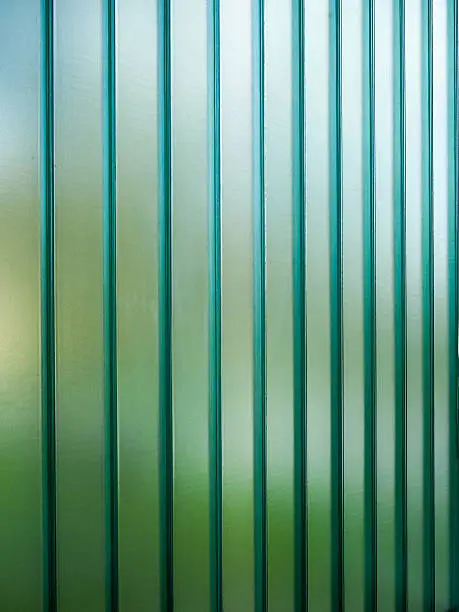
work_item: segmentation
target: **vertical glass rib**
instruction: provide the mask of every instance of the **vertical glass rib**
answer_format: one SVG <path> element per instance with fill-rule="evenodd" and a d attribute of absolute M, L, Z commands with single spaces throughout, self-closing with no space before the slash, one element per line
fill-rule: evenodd
<path fill-rule="evenodd" d="M 331 307 L 330 311 L 331 343 L 331 399 L 332 499 L 331 518 L 332 540 L 332 610 L 343 610 L 344 597 L 343 562 L 344 558 L 343 541 L 343 485 L 344 481 L 343 464 L 343 333 L 342 300 L 343 291 L 342 276 L 342 101 L 341 68 L 342 51 L 341 28 L 341 0 L 331 0 L 330 35 L 330 212 L 330 291 Z"/>
<path fill-rule="evenodd" d="M 253 347 L 254 355 L 254 527 L 255 575 L 255 609 L 260 612 L 267 610 L 267 527 L 266 494 L 267 475 L 266 462 L 266 347 L 265 314 L 265 191 L 264 164 L 264 0 L 256 0 L 254 4 L 253 27 L 253 164 L 254 238 L 254 305 L 254 329 Z"/>
<path fill-rule="evenodd" d="M 295 611 L 304 612 L 308 609 L 308 595 L 307 580 L 308 576 L 307 501 L 306 478 L 307 480 L 306 423 L 306 333 L 305 282 L 305 157 L 304 72 L 305 50 L 304 27 L 304 0 L 295 0 L 293 4 L 293 79 L 293 119 L 292 123 L 293 131 L 292 137 L 293 149 L 293 229 L 294 321 L 294 461 L 295 570 Z"/>
<path fill-rule="evenodd" d="M 428 0 L 422 3 L 422 72 L 423 86 L 422 109 L 422 180 L 423 184 L 422 199 L 423 316 L 423 399 L 424 421 L 424 486 L 423 495 L 424 547 L 424 606 L 426 610 L 433 610 L 435 603 L 435 519 L 434 496 L 434 316 L 434 299 L 433 202 L 433 33 L 432 0 Z"/>
<path fill-rule="evenodd" d="M 363 72 L 364 86 L 363 94 L 364 98 L 363 132 L 364 142 L 364 325 L 365 376 L 364 381 L 365 407 L 365 460 L 364 464 L 365 512 L 365 609 L 369 611 L 376 610 L 377 582 L 377 575 L 376 486 L 376 365 L 376 262 L 375 241 L 376 230 L 375 223 L 375 62 L 374 21 L 374 0 L 364 0 L 363 22 L 364 68 Z"/>
<path fill-rule="evenodd" d="M 222 432 L 221 409 L 221 142 L 220 119 L 220 0 L 209 2 L 208 29 L 208 87 L 209 105 L 208 109 L 209 129 L 209 323 L 209 378 L 210 390 L 209 440 L 210 458 L 210 570 L 211 608 L 212 612 L 221 612 L 223 608 L 222 585 Z"/>
<path fill-rule="evenodd" d="M 105 449 L 106 493 L 106 565 L 107 571 L 106 598 L 107 610 L 118 611 L 118 484 L 117 429 L 117 349 L 116 326 L 116 107 L 115 60 L 115 0 L 106 0 L 104 7 L 104 173 L 104 348 L 106 436 Z"/>
<path fill-rule="evenodd" d="M 449 508 L 450 534 L 450 608 L 456 608 L 459 604 L 459 513 L 458 424 L 457 418 L 458 412 L 458 268 L 459 261 L 458 244 L 459 221 L 458 182 L 458 77 L 457 73 L 458 47 L 458 1 L 454 0 L 448 3 L 448 178 L 449 187 L 448 222 L 449 267 L 448 271 L 449 303 L 449 455 L 449 473 L 450 477 L 449 490 L 450 497 Z"/>
<path fill-rule="evenodd" d="M 163 612 L 173 611 L 173 455 L 172 422 L 171 337 L 171 154 L 171 79 L 170 0 L 160 0 L 158 4 L 158 73 L 159 77 L 158 100 L 159 146 L 159 321 L 159 381 L 160 445 L 159 459 L 160 463 L 160 528 L 161 580 L 161 608 Z"/>
<path fill-rule="evenodd" d="M 42 409 L 42 460 L 43 538 L 43 607 L 45 611 L 57 610 L 56 543 L 56 489 L 55 456 L 55 337 L 54 294 L 54 221 L 55 210 L 54 187 L 54 19 L 53 0 L 43 0 L 41 6 L 42 37 L 41 79 L 41 293 Z"/>
<path fill-rule="evenodd" d="M 406 324 L 406 181 L 405 138 L 405 0 L 397 0 L 394 9 L 394 113 L 394 277 L 395 283 L 394 292 L 395 306 L 394 310 L 395 322 L 395 382 L 396 436 L 395 449 L 396 455 L 396 506 L 395 510 L 396 534 L 396 610 L 400 612 L 407 610 L 407 453 L 406 449 L 407 437 L 407 397 L 406 364 L 407 339 Z"/>

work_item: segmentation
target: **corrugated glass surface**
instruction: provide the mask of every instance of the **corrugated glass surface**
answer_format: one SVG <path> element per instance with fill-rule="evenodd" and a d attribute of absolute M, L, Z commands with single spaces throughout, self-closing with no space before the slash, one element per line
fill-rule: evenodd
<path fill-rule="evenodd" d="M 0 311 L 0 608 L 7 610 L 84 610 L 283 611 L 455 609 L 459 604 L 459 512 L 457 404 L 458 296 L 457 0 L 329 0 L 81 0 L 20 0 L 0 8 Z"/>

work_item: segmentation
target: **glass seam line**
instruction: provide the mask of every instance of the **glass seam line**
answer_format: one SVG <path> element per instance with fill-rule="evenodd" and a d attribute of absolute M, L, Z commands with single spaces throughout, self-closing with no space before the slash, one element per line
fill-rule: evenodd
<path fill-rule="evenodd" d="M 364 390 L 365 396 L 365 427 L 364 448 L 365 460 L 364 464 L 365 500 L 364 522 L 365 526 L 365 608 L 369 611 L 377 610 L 377 527 L 376 506 L 377 484 L 376 459 L 377 455 L 376 418 L 376 274 L 375 261 L 376 257 L 375 248 L 376 221 L 375 214 L 375 92 L 374 21 L 374 0 L 366 0 L 364 4 L 363 38 L 364 44 L 363 54 L 364 62 L 363 76 L 364 84 L 364 123 L 363 127 L 364 147 L 364 289 L 364 334 L 365 368 Z"/>
<path fill-rule="evenodd" d="M 158 111 L 159 211 L 159 364 L 159 465 L 160 489 L 160 574 L 161 608 L 162 612 L 172 612 L 174 607 L 173 560 L 173 456 L 172 389 L 171 336 L 171 264 L 171 216 L 172 196 L 171 121 L 171 31 L 170 0 L 161 0 L 158 4 Z"/>
<path fill-rule="evenodd" d="M 56 527 L 55 403 L 55 287 L 54 274 L 55 240 L 54 143 L 54 11 L 53 0 L 42 0 L 41 5 L 41 150 L 40 158 L 41 170 L 40 204 L 41 212 L 41 262 L 41 407 L 42 429 L 42 468 L 43 578 L 43 609 L 48 612 L 57 610 Z"/>
<path fill-rule="evenodd" d="M 210 521 L 210 600 L 212 612 L 221 612 L 223 608 L 222 577 L 222 430 L 221 407 L 221 166 L 220 105 L 220 0 L 212 0 L 208 5 L 208 108 L 209 130 L 209 324 L 209 431 Z"/>
<path fill-rule="evenodd" d="M 405 120 L 405 0 L 397 0 L 394 10 L 394 43 L 395 47 L 394 60 L 394 208 L 394 317 L 395 339 L 395 395 L 396 417 L 396 467 L 396 535 L 395 552 L 396 608 L 398 612 L 404 612 L 407 608 L 407 463 L 406 446 L 407 424 L 406 385 L 406 179 Z"/>
<path fill-rule="evenodd" d="M 423 218 L 422 238 L 423 250 L 423 398 L 424 422 L 424 479 L 423 500 L 424 518 L 424 610 L 433 610 L 435 603 L 435 507 L 434 495 L 435 491 L 434 474 L 434 270 L 433 233 L 433 75 L 433 39 L 432 0 L 422 3 L 423 33 L 423 77 L 423 118 L 422 123 L 423 145 Z"/>
<path fill-rule="evenodd" d="M 457 57 L 458 49 L 458 1 L 454 0 L 448 3 L 448 135 L 448 168 L 449 192 L 448 197 L 449 263 L 449 406 L 449 517 L 451 534 L 450 539 L 449 588 L 450 605 L 452 609 L 459 605 L 459 582 L 457 578 L 459 569 L 459 507 L 458 458 L 459 454 L 458 437 L 458 286 L 458 182 L 458 103 L 457 99 L 458 93 Z"/>
<path fill-rule="evenodd" d="M 308 552 L 307 479 L 307 437 L 306 362 L 306 329 L 305 244 L 306 221 L 305 198 L 305 133 L 304 86 L 305 55 L 304 42 L 304 0 L 294 0 L 293 5 L 292 43 L 293 65 L 292 131 L 293 187 L 293 266 L 294 280 L 293 322 L 294 328 L 293 342 L 294 358 L 294 469 L 295 476 L 294 493 L 295 539 L 294 543 L 295 565 L 295 611 L 306 612 L 308 608 Z"/>
<path fill-rule="evenodd" d="M 254 407 L 254 563 L 255 611 L 263 612 L 267 611 L 267 523 L 266 490 L 267 475 L 266 462 L 266 370 L 265 288 L 265 258 L 266 254 L 264 152 L 264 0 L 256 0 L 253 5 L 253 82 L 253 207 L 254 222 L 253 229 L 253 301 Z"/>
<path fill-rule="evenodd" d="M 106 438 L 105 445 L 106 499 L 106 609 L 115 612 L 119 609 L 118 540 L 118 499 L 117 398 L 117 353 L 116 320 L 117 315 L 116 294 L 116 84 L 115 80 L 116 44 L 116 7 L 115 0 L 105 0 L 104 8 L 104 186 L 104 357 Z"/>

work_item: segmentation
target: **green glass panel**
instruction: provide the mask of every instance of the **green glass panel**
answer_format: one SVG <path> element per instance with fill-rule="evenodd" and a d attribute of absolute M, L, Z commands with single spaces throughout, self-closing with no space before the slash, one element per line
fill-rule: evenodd
<path fill-rule="evenodd" d="M 251 3 L 244 0 L 221 0 L 221 73 L 222 161 L 222 400 L 223 446 L 223 602 L 225 612 L 236 612 L 253 609 L 253 577 L 254 573 L 253 554 L 253 310 L 252 287 L 253 249 L 252 225 L 253 215 L 252 180 L 252 83 L 251 56 L 252 52 Z"/>
<path fill-rule="evenodd" d="M 39 65 L 40 59 L 40 2 L 35 0 L 2 3 L 0 7 L 0 53 L 1 59 L 0 82 L 1 100 L 0 125 L 0 406 L 0 609 L 36 612 L 41 609 L 42 551 L 40 392 L 40 168 L 40 135 L 39 131 L 40 99 Z"/>
<path fill-rule="evenodd" d="M 119 549 L 120 609 L 137 611 L 159 609 L 159 514 L 158 491 L 158 218 L 157 86 L 157 0 L 121 0 L 118 7 L 117 104 L 117 177 L 118 181 L 117 258 L 119 455 Z"/>
<path fill-rule="evenodd" d="M 329 103 L 329 12 L 327 3 L 308 0 L 305 4 L 305 56 L 306 106 L 305 111 L 306 133 L 306 277 L 307 343 L 307 438 L 308 488 L 308 593 L 310 611 L 325 612 L 331 609 L 331 561 L 330 557 L 331 543 L 331 512 L 330 385 L 330 360 L 329 219 Z"/>
<path fill-rule="evenodd" d="M 173 170 L 172 193 L 172 347 L 174 442 L 174 610 L 186 612 L 204 612 L 209 609 L 209 494 L 208 457 L 208 280 L 207 115 L 207 13 L 205 0 L 177 0 L 173 2 L 172 19 L 172 164 Z"/>
<path fill-rule="evenodd" d="M 434 1 L 433 22 L 433 131 L 434 215 L 434 372 L 435 377 L 434 400 L 435 454 L 435 536 L 436 540 L 435 561 L 435 600 L 438 611 L 449 609 L 449 451 L 448 441 L 449 437 L 448 344 L 448 173 L 448 119 L 447 104 L 448 100 L 447 61 L 447 0 Z"/>
<path fill-rule="evenodd" d="M 105 582 L 104 471 L 103 290 L 102 174 L 102 118 L 101 3 L 97 0 L 64 0 L 56 4 L 55 59 L 55 126 L 56 262 L 56 377 L 58 602 L 60 610 L 103 610 Z"/>
<path fill-rule="evenodd" d="M 422 531 L 423 451 L 422 374 L 422 287 L 421 216 L 421 10 L 420 0 L 407 0 L 406 5 L 406 155 L 406 219 L 407 235 L 406 239 L 407 299 L 407 500 L 408 534 L 408 608 L 414 612 L 421 608 L 423 588 L 423 560 Z"/>
<path fill-rule="evenodd" d="M 356 612 L 363 609 L 364 601 L 364 394 L 363 281 L 363 157 L 362 153 L 363 133 L 363 84 L 362 0 L 349 0 L 342 12 L 342 105 L 343 199 L 343 330 L 344 352 L 344 556 L 345 608 Z"/>
<path fill-rule="evenodd" d="M 268 507 L 268 601 L 270 610 L 282 612 L 293 609 L 294 584 L 293 483 L 293 335 L 292 218 L 292 45 L 292 16 L 291 3 L 280 0 L 267 0 L 265 10 L 265 123 L 266 237 L 267 414 L 268 432 L 267 451 L 268 473 L 267 501 Z"/>
<path fill-rule="evenodd" d="M 395 435 L 394 322 L 394 158 L 394 131 L 393 44 L 394 40 L 392 3 L 385 0 L 375 0 L 375 95 L 376 187 L 376 355 L 377 394 L 376 398 L 377 420 L 377 583 L 378 611 L 389 612 L 395 608 L 395 463 Z"/>

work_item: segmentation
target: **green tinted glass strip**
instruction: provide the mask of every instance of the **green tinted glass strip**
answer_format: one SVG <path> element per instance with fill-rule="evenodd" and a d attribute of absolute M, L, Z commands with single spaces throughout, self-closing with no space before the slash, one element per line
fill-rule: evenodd
<path fill-rule="evenodd" d="M 435 534 L 434 469 L 434 272 L 433 225 L 433 29 L 432 0 L 426 0 L 422 5 L 422 176 L 423 183 L 422 204 L 423 314 L 423 370 L 424 452 L 423 528 L 424 544 L 424 610 L 433 610 L 435 603 Z"/>
<path fill-rule="evenodd" d="M 173 442 L 172 419 L 172 373 L 171 350 L 171 309 L 172 305 L 171 288 L 171 187 L 172 183 L 171 138 L 171 27 L 170 0 L 158 1 L 158 88 L 159 164 L 159 220 L 159 422 L 160 436 L 159 466 L 160 474 L 160 538 L 161 572 L 161 608 L 163 612 L 171 612 L 173 608 Z"/>
<path fill-rule="evenodd" d="M 104 201 L 104 359 L 105 385 L 105 423 L 106 517 L 106 609 L 112 611 L 118 610 L 118 508 L 117 397 L 117 353 L 116 320 L 116 126 L 115 39 L 115 0 L 105 0 L 104 7 Z"/>
<path fill-rule="evenodd" d="M 306 422 L 306 344 L 305 271 L 305 234 L 306 230 L 305 207 L 305 85 L 304 75 L 305 63 L 304 0 L 294 0 L 293 5 L 292 43 L 293 61 L 292 68 L 293 72 L 292 87 L 293 103 L 292 132 L 293 154 L 293 268 L 294 300 L 293 304 L 294 348 L 294 482 L 295 560 L 295 611 L 304 612 L 308 609 L 307 528 L 307 494 L 306 485 L 307 479 Z"/>
<path fill-rule="evenodd" d="M 54 177 L 54 38 L 54 13 L 53 0 L 42 0 L 41 5 L 42 50 L 41 55 L 41 226 L 41 314 L 42 420 L 42 460 L 43 546 L 43 610 L 52 611 L 57 610 L 56 541 L 56 493 L 55 438 L 55 300 L 54 265 L 55 247 L 54 230 L 55 220 Z"/>
<path fill-rule="evenodd" d="M 256 0 L 253 5 L 253 160 L 254 237 L 253 250 L 253 318 L 254 398 L 254 552 L 255 556 L 254 569 L 255 608 L 258 612 L 267 611 L 267 521 L 266 498 L 267 479 L 266 440 L 266 367 L 265 290 L 266 286 L 265 277 L 265 188 L 264 165 L 264 0 Z"/>
<path fill-rule="evenodd" d="M 341 0 L 331 0 L 330 31 L 330 70 L 329 74 L 330 116 L 330 255 L 330 296 L 331 308 L 330 312 L 331 340 L 330 352 L 331 368 L 331 449 L 332 454 L 331 497 L 331 527 L 332 549 L 331 554 L 332 610 L 343 610 L 344 600 L 344 577 L 343 573 L 344 561 L 343 536 L 344 527 L 343 512 L 344 473 L 343 468 L 343 324 L 342 305 L 343 299 L 342 224 L 342 75 Z"/>
<path fill-rule="evenodd" d="M 375 238 L 376 234 L 375 217 L 375 59 L 374 0 L 365 0 L 363 8 L 363 57 L 364 97 L 363 120 L 364 150 L 364 329 L 364 352 L 365 356 L 364 389 L 365 413 L 364 468 L 365 507 L 364 514 L 365 548 L 365 610 L 370 611 L 377 610 L 377 541 L 376 508 L 377 504 L 376 435 L 376 262 Z"/>
<path fill-rule="evenodd" d="M 449 401 L 450 405 L 449 434 L 449 472 L 450 480 L 449 484 L 450 504 L 449 510 L 450 530 L 450 607 L 454 608 L 459 606 L 459 474 L 458 459 L 459 455 L 458 434 L 458 310 L 458 266 L 459 262 L 458 243 L 459 222 L 458 177 L 458 78 L 457 70 L 458 50 L 458 1 L 454 0 L 448 3 L 448 158 L 449 190 L 448 203 L 449 285 Z"/>
<path fill-rule="evenodd" d="M 210 599 L 212 612 L 221 612 L 223 608 L 222 577 L 222 430 L 221 407 L 221 127 L 220 104 L 220 0 L 213 0 L 209 2 L 208 27 L 208 46 L 209 152 L 209 323 L 209 383 L 210 405 L 209 422 L 210 530 Z"/>
<path fill-rule="evenodd" d="M 405 0 L 396 0 L 394 7 L 394 278 L 395 376 L 395 416 L 396 490 L 395 497 L 396 561 L 395 565 L 396 579 L 396 612 L 404 612 L 407 608 L 407 375 L 406 364 L 407 342 L 406 319 L 407 306 L 406 293 L 406 183 L 405 72 Z"/>

